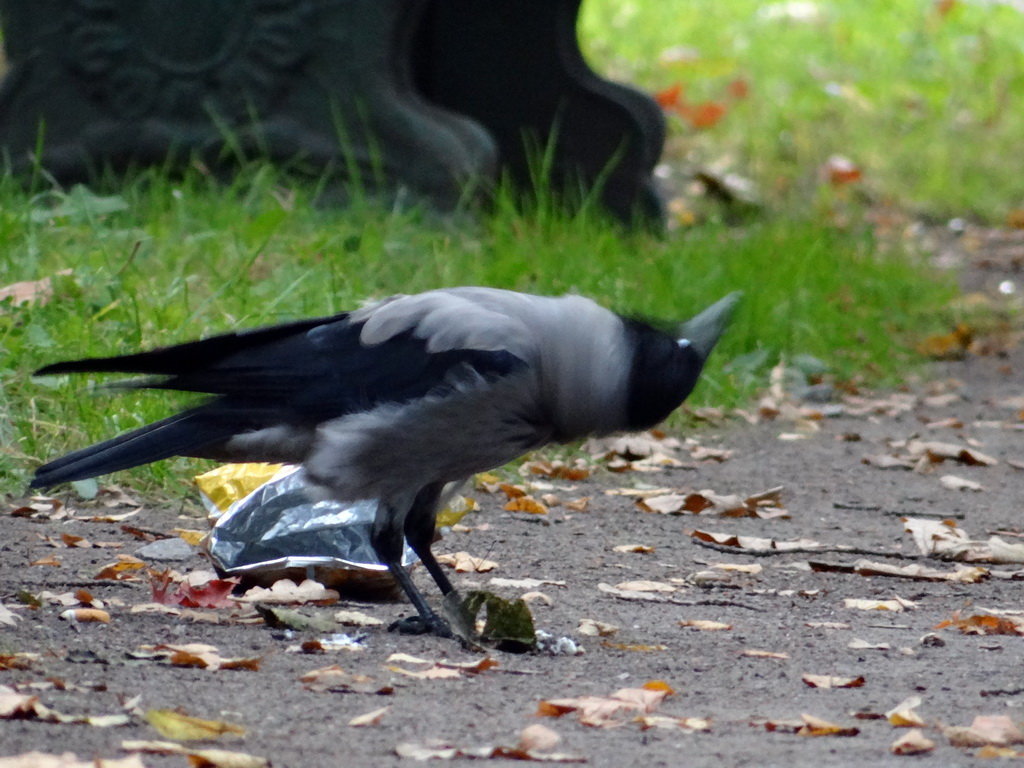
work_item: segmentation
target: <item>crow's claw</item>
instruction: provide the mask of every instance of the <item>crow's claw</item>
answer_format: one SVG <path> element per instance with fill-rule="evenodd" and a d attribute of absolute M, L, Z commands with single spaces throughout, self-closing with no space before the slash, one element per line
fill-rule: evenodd
<path fill-rule="evenodd" d="M 389 631 L 405 635 L 413 635 L 432 634 L 444 638 L 451 638 L 455 636 L 446 622 L 435 614 L 425 618 L 419 615 L 413 615 L 393 622 L 388 627 Z"/>

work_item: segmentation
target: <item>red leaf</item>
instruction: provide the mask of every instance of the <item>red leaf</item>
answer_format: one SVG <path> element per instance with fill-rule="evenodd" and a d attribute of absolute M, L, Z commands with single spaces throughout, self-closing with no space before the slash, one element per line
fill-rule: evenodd
<path fill-rule="evenodd" d="M 661 91 L 655 93 L 654 98 L 663 109 L 677 109 L 682 103 L 682 96 L 683 88 L 680 83 L 676 83 Z"/>

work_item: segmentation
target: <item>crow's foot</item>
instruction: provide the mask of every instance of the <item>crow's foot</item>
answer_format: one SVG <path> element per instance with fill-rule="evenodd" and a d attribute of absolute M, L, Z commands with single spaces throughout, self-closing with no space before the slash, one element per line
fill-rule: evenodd
<path fill-rule="evenodd" d="M 425 617 L 418 615 L 414 615 L 392 622 L 387 630 L 406 635 L 413 635 L 432 634 L 444 638 L 452 638 L 454 635 L 447 623 L 435 614 Z"/>

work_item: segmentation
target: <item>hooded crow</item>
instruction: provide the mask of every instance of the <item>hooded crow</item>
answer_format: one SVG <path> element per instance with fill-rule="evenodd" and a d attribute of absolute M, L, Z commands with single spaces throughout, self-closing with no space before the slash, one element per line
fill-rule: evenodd
<path fill-rule="evenodd" d="M 147 375 L 126 386 L 205 393 L 214 397 L 183 412 L 49 462 L 35 471 L 33 489 L 92 477 L 178 455 L 229 461 L 264 461 L 303 464 L 309 479 L 337 501 L 379 500 L 370 542 L 419 613 L 399 626 L 403 631 L 450 635 L 448 625 L 430 607 L 400 564 L 404 537 L 446 597 L 454 588 L 430 551 L 437 509 L 444 485 L 502 465 L 544 444 L 655 426 L 677 408 L 690 393 L 739 296 L 733 293 L 669 332 L 614 313 L 581 296 L 546 297 L 484 287 L 459 287 L 391 297 L 352 312 L 227 334 L 136 354 L 56 363 L 38 370 L 37 375 L 116 371 Z"/>

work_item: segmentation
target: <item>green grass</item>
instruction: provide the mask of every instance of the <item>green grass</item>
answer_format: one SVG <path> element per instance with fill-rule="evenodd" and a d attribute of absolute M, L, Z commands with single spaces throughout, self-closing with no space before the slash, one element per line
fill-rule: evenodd
<path fill-rule="evenodd" d="M 807 204 L 819 183 L 817 168 L 831 154 L 844 154 L 864 169 L 864 186 L 872 196 L 935 216 L 971 216 L 1000 223 L 1010 211 L 1024 206 L 1024 182 L 1012 158 L 1019 157 L 1024 118 L 1024 15 L 1009 3 L 955 2 L 944 16 L 930 0 L 837 0 L 833 2 L 767 3 L 756 0 L 694 0 L 680 3 L 657 0 L 587 0 L 583 5 L 581 37 L 595 68 L 654 92 L 680 82 L 691 100 L 727 101 L 727 83 L 741 77 L 750 84 L 749 98 L 731 103 L 729 114 L 716 126 L 699 132 L 675 119 L 668 157 L 694 164 L 720 161 L 757 181 L 771 205 L 784 210 Z M 772 13 L 788 7 L 803 6 L 818 9 L 810 20 L 802 21 Z M 689 49 L 685 57 L 661 55 L 679 46 Z"/>
<path fill-rule="evenodd" d="M 809 354 L 826 362 L 837 378 L 896 378 L 908 363 L 907 347 L 917 336 L 944 323 L 940 308 L 953 294 L 951 286 L 928 275 L 910 255 L 878 248 L 868 230 L 842 229 L 807 219 L 772 218 L 735 228 L 712 226 L 690 229 L 666 238 L 625 232 L 597 215 L 561 216 L 545 205 L 523 213 L 504 203 L 493 215 L 444 219 L 414 211 L 392 212 L 370 206 L 325 211 L 311 206 L 303 186 L 286 186 L 270 168 L 256 166 L 226 189 L 195 173 L 175 184 L 154 173 L 129 184 L 118 197 L 98 198 L 82 190 L 33 198 L 9 184 L 0 185 L 0 271 L 6 282 L 35 279 L 71 268 L 72 275 L 56 278 L 49 302 L 0 308 L 0 386 L 2 390 L 0 468 L 6 492 L 20 492 L 31 468 L 46 458 L 161 417 L 188 398 L 162 393 L 91 391 L 97 382 L 88 376 L 32 380 L 31 371 L 47 362 L 83 356 L 116 354 L 227 330 L 348 309 L 369 297 L 460 284 L 484 284 L 544 293 L 581 292 L 625 313 L 681 319 L 732 289 L 747 292 L 739 316 L 716 354 L 694 402 L 741 403 L 766 383 L 766 369 L 783 355 Z M 129 481 L 138 487 L 183 494 L 197 464 L 183 459 L 132 471 Z"/>

